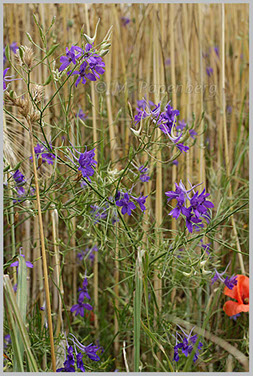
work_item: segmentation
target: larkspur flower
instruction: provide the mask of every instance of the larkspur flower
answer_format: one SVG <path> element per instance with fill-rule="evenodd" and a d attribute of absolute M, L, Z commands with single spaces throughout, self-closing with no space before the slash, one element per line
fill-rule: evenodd
<path fill-rule="evenodd" d="M 90 177 L 93 176 L 94 172 L 94 167 L 97 163 L 94 158 L 95 156 L 95 149 L 93 149 L 89 151 L 87 151 L 87 146 L 86 149 L 84 153 L 82 153 L 78 151 L 74 148 L 75 152 L 79 154 L 79 158 L 78 158 L 74 155 L 70 149 L 68 149 L 76 161 L 78 161 L 78 165 L 76 163 L 71 160 L 78 168 L 78 171 L 81 171 L 83 177 L 89 179 L 87 180 L 91 181 Z"/>
<path fill-rule="evenodd" d="M 100 75 L 104 74 L 105 70 L 105 64 L 103 61 L 103 60 L 98 54 L 94 53 L 90 53 L 88 58 L 87 59 L 88 65 L 89 63 L 89 68 L 92 72 L 95 77 L 99 79 L 100 79 Z M 90 79 L 88 76 L 86 77 Z"/>
<path fill-rule="evenodd" d="M 100 222 L 101 220 L 105 220 L 107 218 L 108 214 L 109 205 L 106 202 L 106 204 L 102 206 L 94 205 L 90 205 L 91 209 L 91 214 L 94 219 L 94 222 L 95 224 Z"/>
<path fill-rule="evenodd" d="M 215 53 L 217 56 L 218 58 L 219 56 L 219 50 L 218 46 L 215 46 L 214 49 Z"/>
<path fill-rule="evenodd" d="M 89 311 L 93 309 L 93 308 L 90 304 L 86 303 L 83 303 L 79 298 L 78 300 L 78 304 L 73 305 L 70 310 L 73 314 L 74 311 L 75 313 L 76 311 L 75 316 L 80 315 L 82 317 L 84 317 L 84 309 L 89 310 Z"/>
<path fill-rule="evenodd" d="M 78 113 L 74 116 L 77 117 L 84 121 L 85 120 L 87 119 L 88 115 L 85 114 L 82 109 L 79 109 Z"/>
<path fill-rule="evenodd" d="M 69 50 L 66 46 L 66 56 L 62 56 L 60 57 L 60 61 L 62 64 L 59 69 L 59 73 L 60 72 L 64 70 L 72 63 L 75 65 L 76 63 L 76 59 L 77 59 L 82 56 L 84 52 L 80 47 L 76 46 L 71 46 L 71 47 Z M 78 52 L 78 53 L 76 56 L 76 52 Z"/>
<path fill-rule="evenodd" d="M 73 353 L 73 349 L 72 346 L 69 346 L 67 350 L 68 356 L 67 354 L 67 358 L 64 363 L 64 367 L 62 368 L 57 369 L 56 372 L 75 372 L 75 361 Z"/>
<path fill-rule="evenodd" d="M 230 289 L 227 285 L 224 289 L 224 294 L 235 300 L 235 301 L 230 300 L 226 302 L 225 303 L 223 307 L 224 312 L 230 317 L 236 316 L 237 319 L 239 313 L 244 312 L 249 312 L 249 279 L 247 276 L 241 275 L 236 275 L 237 284 L 232 287 L 234 288 Z"/>
<path fill-rule="evenodd" d="M 10 334 L 8 334 L 4 336 L 4 349 L 6 349 L 7 348 L 10 343 L 11 345 L 11 338 Z"/>
<path fill-rule="evenodd" d="M 177 362 L 179 361 L 179 350 L 181 350 L 183 354 L 187 357 L 190 355 L 193 350 L 193 347 L 197 340 L 197 335 L 191 336 L 192 332 L 194 328 L 193 327 L 188 336 L 178 324 L 178 326 L 184 335 L 183 337 L 180 333 L 176 332 L 176 344 L 174 347 L 174 355 L 173 360 Z M 204 345 L 200 342 L 199 342 L 198 346 L 193 358 L 194 362 L 198 359 L 199 351 L 202 347 Z M 178 343 L 179 339 L 181 341 Z"/>
<path fill-rule="evenodd" d="M 122 16 L 121 19 L 123 26 L 127 26 L 130 22 L 130 18 Z"/>
<path fill-rule="evenodd" d="M 206 70 L 207 75 L 208 75 L 210 78 L 213 73 L 213 68 L 211 67 L 207 67 Z"/>
<path fill-rule="evenodd" d="M 137 201 L 137 202 L 139 205 L 142 212 L 144 212 L 146 209 L 145 205 L 144 205 L 148 196 L 141 196 L 141 195 L 137 198 L 132 197 Z"/>
<path fill-rule="evenodd" d="M 87 290 L 88 282 L 87 277 L 85 277 L 83 283 L 82 287 L 78 289 L 79 294 L 80 292 L 78 301 L 83 301 L 85 297 L 86 298 L 90 300 L 91 299 L 89 295 Z"/>
<path fill-rule="evenodd" d="M 131 203 L 129 195 L 128 193 L 124 193 L 124 197 L 117 201 L 116 200 L 116 205 L 123 208 L 122 209 L 121 212 L 123 215 L 127 213 L 129 215 L 131 215 L 132 210 L 136 209 L 136 205 L 132 202 Z"/>
<path fill-rule="evenodd" d="M 100 361 L 100 358 L 98 354 L 97 354 L 98 352 L 103 353 L 104 349 L 99 344 L 95 345 L 92 344 L 92 343 L 87 346 L 81 344 L 77 339 L 72 333 L 70 333 L 69 338 L 72 342 L 73 341 L 75 347 L 76 347 L 87 355 L 91 360 L 96 361 Z"/>
<path fill-rule="evenodd" d="M 203 241 L 203 240 L 202 238 L 200 242 L 201 242 L 200 246 L 201 244 L 201 248 L 203 248 L 208 255 L 210 254 L 209 250 L 211 245 L 211 243 L 204 244 Z"/>
<path fill-rule="evenodd" d="M 17 267 L 17 273 L 18 271 L 19 262 L 18 260 L 14 262 L 9 266 L 12 267 Z M 33 268 L 33 264 L 29 261 L 26 261 L 26 266 L 29 268 Z M 24 254 L 20 253 L 24 250 L 23 249 L 22 247 L 19 248 L 20 256 L 22 256 L 25 260 L 25 258 Z"/>
<path fill-rule="evenodd" d="M 151 102 L 147 103 L 148 102 L 144 99 L 140 101 L 138 101 L 140 105 L 141 106 L 136 108 L 137 112 L 137 116 L 136 114 L 134 118 L 135 120 L 135 125 L 137 125 L 141 120 L 149 117 L 150 118 L 155 122 L 159 120 L 160 114 L 161 109 L 160 108 L 161 103 L 160 102 L 157 106 L 152 103 L 154 102 Z M 145 104 L 146 101 L 146 105 Z"/>
<path fill-rule="evenodd" d="M 13 175 L 12 173 L 12 176 L 18 186 L 23 185 L 25 184 L 26 180 L 25 181 L 24 176 L 19 170 L 18 168 Z"/>
<path fill-rule="evenodd" d="M 190 129 L 189 132 L 191 138 L 195 139 L 195 136 L 197 136 L 197 132 L 192 129 Z"/>
<path fill-rule="evenodd" d="M 234 321 L 238 320 L 236 319 L 242 315 L 239 313 L 234 315 L 233 315 L 228 318 L 235 320 Z"/>
<path fill-rule="evenodd" d="M 205 188 L 199 196 L 198 191 L 194 194 L 192 198 L 188 195 L 192 190 L 194 193 L 194 188 L 201 184 L 195 185 L 188 190 L 187 191 L 181 180 L 179 184 L 175 183 L 176 189 L 175 191 L 169 191 L 164 193 L 168 198 L 168 202 L 172 199 L 177 199 L 177 204 L 175 208 L 173 208 L 169 214 L 175 218 L 178 219 L 181 214 L 186 217 L 186 226 L 189 232 L 192 233 L 193 229 L 200 230 L 198 229 L 203 228 L 203 219 L 208 223 L 210 219 L 209 208 L 210 210 L 213 206 L 212 202 L 205 200 L 210 195 L 205 193 Z M 187 199 L 190 203 L 190 207 L 187 207 L 186 204 Z"/>
<path fill-rule="evenodd" d="M 34 148 L 34 152 L 37 159 L 41 158 L 42 162 L 42 163 L 46 163 L 45 162 L 50 165 L 53 165 L 55 158 L 56 158 L 55 155 L 49 152 L 48 151 L 46 147 L 43 146 L 45 145 L 41 145 L 38 143 Z M 31 162 L 33 159 L 33 158 L 31 155 L 30 158 Z M 52 148 L 52 144 L 50 143 L 51 148 Z"/>
<path fill-rule="evenodd" d="M 237 284 L 237 276 L 233 276 L 229 278 L 228 275 L 224 280 L 223 275 L 227 272 L 228 266 L 229 268 L 230 262 L 222 273 L 220 273 L 216 270 L 218 269 L 215 269 L 215 273 L 211 280 L 211 284 L 213 284 L 217 281 L 219 280 L 223 283 L 224 283 L 227 288 L 231 290 L 233 290 L 234 286 L 238 285 Z"/>
<path fill-rule="evenodd" d="M 83 354 L 81 353 L 77 353 L 76 356 L 77 363 L 75 364 L 77 364 L 77 368 L 79 368 L 82 372 L 86 372 L 85 371 L 84 365 L 82 360 Z"/>
<path fill-rule="evenodd" d="M 140 166 L 138 170 L 139 170 L 140 174 L 140 180 L 143 182 L 148 182 L 150 180 L 150 176 L 145 173 L 148 172 L 148 168 L 143 166 Z"/>
<path fill-rule="evenodd" d="M 10 44 L 10 49 L 15 55 L 17 52 L 17 51 L 19 48 L 17 44 L 17 42 L 14 42 Z"/>
<path fill-rule="evenodd" d="M 179 163 L 178 160 L 175 160 L 171 163 L 174 165 L 178 166 Z"/>
<path fill-rule="evenodd" d="M 84 84 L 88 81 L 85 79 L 88 79 L 92 81 L 96 81 L 96 77 L 92 73 L 86 72 L 87 66 L 88 68 L 88 64 L 85 60 L 80 66 L 79 71 L 76 71 L 72 72 L 72 75 L 78 75 L 78 77 L 75 84 L 76 88 L 77 86 L 80 82 L 83 84 Z"/>
<path fill-rule="evenodd" d="M 198 195 L 198 190 L 191 199 L 190 201 L 191 207 L 196 217 L 198 218 L 202 215 L 206 213 L 208 210 L 209 209 L 214 208 L 214 204 L 210 201 L 206 200 L 207 197 L 211 195 L 209 193 L 205 194 L 205 189 L 204 189 L 201 194 Z"/>
<path fill-rule="evenodd" d="M 183 131 L 187 125 L 184 120 L 177 122 L 179 123 L 176 128 L 178 132 L 179 131 Z"/>
<path fill-rule="evenodd" d="M 85 251 L 85 254 L 88 254 L 88 258 L 92 261 L 90 262 L 94 262 L 95 256 L 95 252 L 98 252 L 98 248 L 96 245 L 94 246 L 90 249 L 87 247 Z"/>

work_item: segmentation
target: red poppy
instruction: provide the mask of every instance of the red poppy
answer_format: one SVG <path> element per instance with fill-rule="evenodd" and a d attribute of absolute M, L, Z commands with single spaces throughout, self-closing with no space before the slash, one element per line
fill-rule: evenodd
<path fill-rule="evenodd" d="M 228 301 L 224 304 L 223 309 L 228 316 L 233 316 L 241 312 L 248 312 L 249 310 L 249 279 L 247 276 L 241 275 L 237 275 L 237 285 L 234 286 L 232 290 L 227 287 L 225 287 L 224 292 L 224 294 L 236 300 L 236 302 L 231 300 Z"/>

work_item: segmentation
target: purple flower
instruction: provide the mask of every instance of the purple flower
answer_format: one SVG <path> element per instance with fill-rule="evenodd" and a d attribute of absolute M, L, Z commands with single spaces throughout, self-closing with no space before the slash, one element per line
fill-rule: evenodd
<path fill-rule="evenodd" d="M 121 19 L 123 26 L 125 26 L 129 24 L 130 23 L 130 19 L 127 17 L 121 17 Z"/>
<path fill-rule="evenodd" d="M 64 367 L 56 370 L 56 372 L 75 372 L 75 367 L 74 369 L 75 362 L 73 353 L 73 349 L 70 345 L 67 350 L 68 353 L 66 361 L 64 363 Z"/>
<path fill-rule="evenodd" d="M 72 62 L 75 66 L 76 62 L 76 59 L 83 55 L 84 51 L 79 47 L 75 46 L 70 47 L 70 51 L 66 46 L 66 56 L 62 56 L 60 57 L 60 61 L 62 64 L 59 69 L 59 71 L 61 71 L 65 70 Z M 77 50 L 78 54 L 76 55 L 75 53 Z"/>
<path fill-rule="evenodd" d="M 130 202 L 130 199 L 128 193 L 124 193 L 124 197 L 121 199 L 117 201 L 116 200 L 116 205 L 123 208 L 122 209 L 121 212 L 123 215 L 127 213 L 129 215 L 131 215 L 131 211 L 135 209 L 136 207 L 134 203 Z"/>
<path fill-rule="evenodd" d="M 13 179 L 14 179 L 18 186 L 25 184 L 26 180 L 24 179 L 24 175 L 18 170 L 20 169 L 16 170 L 14 174 L 12 174 Z"/>
<path fill-rule="evenodd" d="M 177 199 L 177 206 L 168 214 L 177 219 L 181 213 L 186 217 L 186 226 L 189 232 L 192 234 L 193 228 L 198 230 L 203 227 L 202 219 L 204 219 L 209 222 L 210 215 L 208 210 L 214 207 L 213 203 L 205 199 L 210 195 L 205 193 L 205 188 L 199 196 L 198 191 L 194 194 L 192 198 L 189 195 L 190 192 L 194 190 L 197 185 L 188 190 L 184 186 L 180 180 L 179 186 L 176 182 L 176 191 L 169 191 L 165 193 L 168 198 L 168 202 L 172 199 Z M 186 200 L 190 201 L 190 206 L 186 208 Z"/>
<path fill-rule="evenodd" d="M 168 57 L 165 61 L 165 65 L 170 66 L 171 62 L 171 59 L 169 58 Z"/>
<path fill-rule="evenodd" d="M 239 313 L 237 314 L 236 314 L 232 316 L 229 317 L 229 318 L 234 320 L 234 321 L 238 320 L 236 319 L 242 315 Z"/>
<path fill-rule="evenodd" d="M 216 45 L 214 48 L 215 54 L 216 52 L 217 57 L 219 57 L 219 49 Z"/>
<path fill-rule="evenodd" d="M 133 197 L 138 203 L 142 212 L 144 212 L 146 209 L 145 205 L 144 205 L 148 196 L 141 196 L 141 194 L 139 198 L 135 198 Z"/>
<path fill-rule="evenodd" d="M 84 259 L 85 253 L 85 251 L 82 251 L 78 253 L 77 256 L 78 261 L 80 261 L 80 262 Z"/>
<path fill-rule="evenodd" d="M 79 71 L 75 71 L 71 74 L 74 75 L 79 75 L 79 76 L 76 81 L 75 86 L 76 86 L 76 88 L 80 81 L 84 84 L 86 83 L 86 78 L 92 81 L 96 81 L 96 77 L 91 73 L 87 73 L 86 70 L 88 64 L 85 60 L 80 66 L 80 67 Z"/>
<path fill-rule="evenodd" d="M 210 78 L 213 73 L 213 68 L 211 67 L 207 67 L 206 70 L 207 75 L 208 75 Z"/>
<path fill-rule="evenodd" d="M 10 49 L 15 55 L 16 53 L 19 48 L 17 44 L 17 42 L 14 42 L 10 44 Z"/>
<path fill-rule="evenodd" d="M 78 113 L 75 115 L 77 117 L 84 121 L 85 120 L 86 120 L 88 116 L 84 113 L 82 109 L 79 109 Z"/>
<path fill-rule="evenodd" d="M 93 262 L 95 258 L 95 252 L 98 252 L 98 248 L 96 245 L 94 246 L 90 249 L 87 247 L 85 250 L 85 254 L 88 254 L 88 258 L 92 261 L 90 262 Z"/>
<path fill-rule="evenodd" d="M 226 272 L 230 264 L 231 263 L 229 263 L 226 268 L 222 273 L 219 273 L 215 268 L 215 273 L 211 280 L 211 285 L 212 285 L 218 280 L 219 280 L 223 283 L 230 289 L 232 290 L 235 285 L 236 287 L 237 283 L 237 276 L 227 277 L 225 279 L 222 277 Z"/>
<path fill-rule="evenodd" d="M 179 350 L 181 350 L 183 354 L 187 357 L 192 353 L 193 347 L 197 340 L 197 335 L 191 336 L 191 334 L 194 328 L 193 327 L 191 331 L 188 336 L 178 324 L 178 326 L 184 335 L 183 337 L 180 333 L 176 332 L 176 344 L 174 347 L 174 356 L 173 360 L 177 362 L 179 361 Z M 203 345 L 200 341 L 198 345 L 198 346 L 193 358 L 194 362 L 198 359 L 199 351 Z M 180 341 L 179 343 L 177 342 Z"/>
<path fill-rule="evenodd" d="M 176 129 L 179 131 L 183 131 L 185 128 L 187 124 L 186 124 L 184 120 L 180 121 L 179 120 L 179 125 L 177 125 Z"/>
<path fill-rule="evenodd" d="M 86 303 L 84 303 L 78 299 L 78 304 L 72 306 L 70 310 L 72 313 L 76 311 L 75 316 L 80 315 L 82 317 L 84 317 L 84 309 L 88 310 L 92 310 L 93 308 L 90 304 Z"/>
<path fill-rule="evenodd" d="M 78 301 L 82 302 L 83 301 L 85 297 L 90 300 L 91 299 L 89 295 L 87 290 L 88 282 L 87 277 L 85 277 L 83 283 L 82 288 L 79 288 L 78 291 L 80 292 Z"/>
<path fill-rule="evenodd" d="M 109 207 L 108 203 L 107 203 L 101 207 L 97 205 L 91 205 L 90 207 L 92 208 L 91 213 L 94 218 L 94 222 L 95 224 L 101 222 L 99 221 L 104 220 L 106 219 L 108 215 L 108 211 Z"/>
<path fill-rule="evenodd" d="M 230 114 L 232 113 L 232 106 L 228 105 L 230 106 L 227 106 L 227 113 Z"/>
<path fill-rule="evenodd" d="M 210 253 L 209 251 L 211 243 L 204 244 L 203 241 L 203 239 L 201 239 L 200 243 L 201 241 L 201 246 L 209 256 Z"/>
<path fill-rule="evenodd" d="M 100 74 L 102 75 L 105 71 L 104 66 L 105 68 L 105 64 L 100 56 L 95 53 L 92 54 L 90 53 L 88 58 L 87 61 L 89 64 L 89 70 L 90 68 L 93 74 L 96 78 L 100 79 L 99 73 Z M 87 78 L 91 79 L 88 77 L 87 77 Z"/>
<path fill-rule="evenodd" d="M 76 353 L 77 367 L 78 368 L 83 372 L 85 372 L 85 370 L 84 365 L 82 359 L 83 355 L 82 353 L 78 353 L 77 355 Z"/>
<path fill-rule="evenodd" d="M 178 160 L 174 160 L 172 163 L 172 164 L 177 166 L 179 164 Z"/>
<path fill-rule="evenodd" d="M 100 357 L 97 355 L 97 351 L 101 348 L 99 347 L 91 344 L 85 347 L 85 352 L 90 359 L 94 361 L 100 361 Z"/>
<path fill-rule="evenodd" d="M 177 143 L 179 144 L 175 144 L 175 145 L 180 151 L 181 152 L 187 152 L 189 149 L 190 148 L 182 143 Z"/>
<path fill-rule="evenodd" d="M 18 260 L 14 262 L 9 266 L 12 267 L 17 267 L 17 270 L 18 272 L 19 260 Z M 26 266 L 30 268 L 33 268 L 33 264 L 29 261 L 26 261 Z M 24 258 L 26 257 L 21 253 L 23 248 L 21 247 L 19 248 L 20 256 L 22 256 Z"/>
<path fill-rule="evenodd" d="M 173 107 L 169 105 L 170 101 L 166 106 L 165 111 L 161 114 L 161 118 L 160 119 L 161 123 L 159 126 L 160 130 L 167 135 L 171 133 L 174 124 L 175 124 L 177 120 L 177 115 L 178 117 L 180 113 L 177 109 L 173 109 Z"/>
<path fill-rule="evenodd" d="M 89 179 L 87 180 L 91 181 L 90 177 L 93 176 L 94 172 L 94 167 L 92 167 L 98 163 L 94 159 L 95 154 L 94 150 L 96 149 L 93 149 L 89 151 L 87 151 L 87 147 L 86 146 L 86 151 L 83 153 L 78 152 L 75 148 L 74 150 L 80 155 L 79 158 L 75 157 L 73 153 L 72 153 L 70 149 L 69 150 L 76 161 L 78 161 L 79 166 L 78 169 L 82 173 L 83 177 Z M 78 165 L 76 163 L 72 161 L 76 166 Z"/>
<path fill-rule="evenodd" d="M 192 129 L 190 129 L 189 132 L 191 138 L 195 139 L 195 137 L 197 134 L 197 132 Z"/>
<path fill-rule="evenodd" d="M 73 342 L 75 347 L 76 347 L 87 355 L 91 360 L 96 361 L 100 361 L 100 356 L 96 353 L 99 352 L 103 353 L 104 349 L 99 344 L 97 345 L 93 345 L 92 343 L 87 346 L 82 345 L 73 334 L 70 334 L 71 337 L 70 338 Z"/>
<path fill-rule="evenodd" d="M 42 159 L 42 163 L 43 163 L 47 162 L 49 165 L 53 165 L 54 159 L 55 159 L 55 155 L 51 153 L 48 152 L 47 148 L 46 148 L 38 143 L 34 148 L 35 155 L 38 160 L 40 156 Z M 33 160 L 32 156 L 31 155 L 30 159 Z M 52 149 L 52 144 L 50 144 L 50 145 Z"/>
<path fill-rule="evenodd" d="M 207 199 L 205 198 L 211 195 L 209 194 L 205 194 L 205 188 L 199 196 L 198 194 L 198 190 L 191 199 L 190 201 L 191 207 L 193 211 L 197 218 L 204 214 L 208 211 L 208 209 L 214 208 L 213 202 L 205 200 Z"/>
<path fill-rule="evenodd" d="M 137 102 L 137 105 L 139 102 L 140 107 L 138 107 L 136 108 L 137 112 L 137 115 L 135 115 L 135 125 L 137 125 L 141 120 L 146 118 L 149 117 L 154 120 L 157 121 L 158 121 L 160 114 L 160 102 L 157 106 L 153 104 L 154 103 L 149 101 L 149 105 L 145 99 L 142 100 Z M 153 107 L 154 105 L 154 108 L 150 108 Z"/>
<path fill-rule="evenodd" d="M 11 338 L 10 334 L 8 334 L 4 336 L 4 349 L 6 349 L 7 348 L 10 343 L 11 345 Z"/>
<path fill-rule="evenodd" d="M 148 170 L 149 169 L 145 167 L 144 169 L 144 166 L 140 166 L 140 168 L 138 169 L 141 174 L 140 176 L 140 180 L 143 182 L 148 182 L 150 179 L 150 175 L 149 177 L 146 173 Z"/>

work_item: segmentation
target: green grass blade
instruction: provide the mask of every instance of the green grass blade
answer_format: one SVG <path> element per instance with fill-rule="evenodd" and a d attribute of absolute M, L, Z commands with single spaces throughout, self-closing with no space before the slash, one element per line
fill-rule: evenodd
<path fill-rule="evenodd" d="M 134 372 L 139 372 L 140 356 L 140 337 L 141 319 L 141 315 L 142 293 L 142 259 L 143 251 L 139 250 L 138 251 L 136 265 L 136 269 L 135 282 L 136 286 L 134 298 Z"/>
<path fill-rule="evenodd" d="M 22 340 L 29 364 L 29 368 L 31 372 L 38 372 L 38 367 L 36 363 L 36 362 L 31 350 L 31 346 L 27 330 L 22 319 L 20 311 L 18 307 L 17 302 L 15 295 L 13 291 L 13 288 L 8 275 L 4 275 L 4 280 L 3 278 L 4 285 L 4 289 L 5 293 L 12 310 L 13 316 L 17 324 L 17 326 L 21 335 L 21 340 Z"/>

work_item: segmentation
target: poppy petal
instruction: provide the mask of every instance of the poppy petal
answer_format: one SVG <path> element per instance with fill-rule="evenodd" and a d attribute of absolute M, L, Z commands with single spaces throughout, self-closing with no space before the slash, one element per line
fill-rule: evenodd
<path fill-rule="evenodd" d="M 249 310 L 249 305 L 242 304 L 238 304 L 237 302 L 232 301 L 228 301 L 224 304 L 223 309 L 228 316 L 233 316 L 241 312 L 248 312 Z"/>

